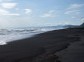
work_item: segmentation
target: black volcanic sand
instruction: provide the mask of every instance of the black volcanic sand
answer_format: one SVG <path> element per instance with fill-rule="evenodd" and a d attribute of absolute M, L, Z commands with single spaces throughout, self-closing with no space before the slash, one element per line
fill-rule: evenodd
<path fill-rule="evenodd" d="M 41 34 L 39 34 L 33 37 L 20 40 L 14 41 L 15 42 L 10 42 L 6 45 L 0 46 L 0 62 L 84 62 L 84 38 L 83 40 L 84 36 L 84 29 L 70 28 L 72 29 L 53 30 L 55 31 L 46 32 Z"/>

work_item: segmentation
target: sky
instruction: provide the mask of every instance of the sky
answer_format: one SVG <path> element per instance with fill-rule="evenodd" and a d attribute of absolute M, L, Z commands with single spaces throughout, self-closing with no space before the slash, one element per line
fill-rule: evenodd
<path fill-rule="evenodd" d="M 83 23 L 84 21 L 84 0 L 0 0 L 0 28 L 15 27 L 24 27 L 39 26 L 50 26 L 65 25 L 79 25 Z"/>

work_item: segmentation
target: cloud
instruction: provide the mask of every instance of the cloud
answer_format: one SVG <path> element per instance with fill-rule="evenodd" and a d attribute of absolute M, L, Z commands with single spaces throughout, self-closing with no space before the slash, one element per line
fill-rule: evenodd
<path fill-rule="evenodd" d="M 17 3 L 1 3 L 1 6 L 6 9 L 11 9 L 16 7 Z"/>
<path fill-rule="evenodd" d="M 13 0 L 0 0 L 0 2 L 8 2 Z"/>
<path fill-rule="evenodd" d="M 17 13 L 12 13 L 10 12 L 11 8 L 13 11 L 15 9 L 16 10 L 17 3 L 10 2 L 8 3 L 9 2 L 5 3 L 4 1 L 11 1 L 12 0 L 0 0 L 1 1 L 2 1 L 4 2 L 1 2 L 0 9 L 0 17 L 1 15 L 8 16 L 19 16 L 21 14 Z"/>
<path fill-rule="evenodd" d="M 65 10 L 67 11 L 63 14 L 69 15 L 73 18 L 74 18 L 78 17 L 81 12 L 81 9 L 84 5 L 84 4 L 72 4 Z"/>
<path fill-rule="evenodd" d="M 32 14 L 32 9 L 23 9 L 25 10 L 25 14 L 29 14 L 28 15 Z"/>
<path fill-rule="evenodd" d="M 80 13 L 80 10 L 69 10 L 65 12 L 65 14 L 70 15 L 75 14 L 76 15 Z"/>
<path fill-rule="evenodd" d="M 69 10 L 76 10 L 81 8 L 84 4 L 72 4 L 66 9 Z"/>
<path fill-rule="evenodd" d="M 40 17 L 49 17 L 50 18 L 55 17 L 55 10 L 51 10 L 46 13 L 45 13 Z"/>
<path fill-rule="evenodd" d="M 0 15 L 4 15 L 8 13 L 9 12 L 3 9 L 0 9 Z"/>
<path fill-rule="evenodd" d="M 3 15 L 11 16 L 9 15 L 14 16 L 19 16 L 21 14 L 15 13 L 11 13 L 8 11 L 4 9 L 0 9 L 0 13 L 1 17 Z"/>
<path fill-rule="evenodd" d="M 4 15 L 11 16 L 19 16 L 21 14 L 17 13 L 9 13 Z"/>

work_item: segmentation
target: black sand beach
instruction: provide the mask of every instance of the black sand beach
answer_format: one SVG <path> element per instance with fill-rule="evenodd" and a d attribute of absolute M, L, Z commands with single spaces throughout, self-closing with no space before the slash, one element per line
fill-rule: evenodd
<path fill-rule="evenodd" d="M 19 40 L 12 42 L 11 42 L 6 45 L 0 46 L 0 62 L 84 62 L 84 29 L 72 28 L 68 29 L 64 29 L 51 31 L 40 34 L 37 35 L 33 37 L 20 40 Z"/>

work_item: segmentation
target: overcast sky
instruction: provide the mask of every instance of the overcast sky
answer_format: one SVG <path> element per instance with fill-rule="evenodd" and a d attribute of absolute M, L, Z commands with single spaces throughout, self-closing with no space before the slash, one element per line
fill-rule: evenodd
<path fill-rule="evenodd" d="M 78 25 L 84 22 L 84 0 L 0 0 L 0 27 L 4 28 L 5 27 L 20 27 L 35 26 L 53 26 L 60 25 L 71 24 Z"/>

